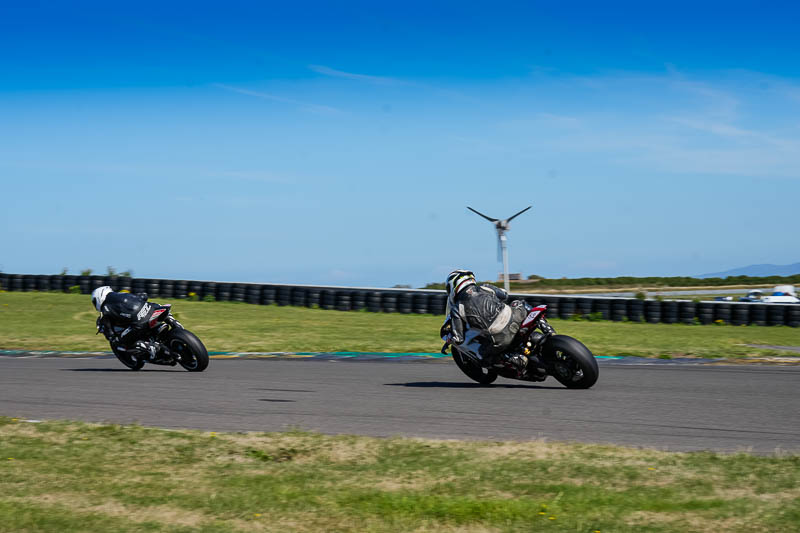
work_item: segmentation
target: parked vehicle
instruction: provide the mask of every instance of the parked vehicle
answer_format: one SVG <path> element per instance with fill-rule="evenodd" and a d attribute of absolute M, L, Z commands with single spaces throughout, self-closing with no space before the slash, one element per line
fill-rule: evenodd
<path fill-rule="evenodd" d="M 765 303 L 800 303 L 800 298 L 798 298 L 797 292 L 794 286 L 790 285 L 779 285 L 774 288 L 772 295 L 764 296 L 761 301 Z"/>
<path fill-rule="evenodd" d="M 554 329 L 545 319 L 547 305 L 542 305 L 535 307 L 525 304 L 528 313 L 507 352 L 521 355 L 528 360 L 523 372 L 520 368 L 507 360 L 488 367 L 484 367 L 480 356 L 473 348 L 478 346 L 479 342 L 474 342 L 479 335 L 473 330 L 467 330 L 464 343 L 451 346 L 452 357 L 461 371 L 474 381 L 483 384 L 489 384 L 495 381 L 498 376 L 526 381 L 541 382 L 551 375 L 567 388 L 578 389 L 588 389 L 596 383 L 599 373 L 597 362 L 590 350 L 578 340 L 565 335 L 557 335 Z M 449 343 L 445 343 L 441 353 L 446 353 Z"/>

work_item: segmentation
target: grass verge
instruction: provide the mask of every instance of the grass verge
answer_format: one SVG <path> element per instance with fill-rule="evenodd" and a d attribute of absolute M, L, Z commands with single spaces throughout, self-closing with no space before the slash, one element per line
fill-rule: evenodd
<path fill-rule="evenodd" d="M 178 531 L 344 531 L 469 531 L 638 532 L 705 531 L 750 532 L 798 531 L 800 520 L 800 456 L 757 457 L 745 454 L 677 453 L 609 446 L 542 442 L 474 442 L 322 435 L 302 432 L 247 434 L 170 431 L 143 427 L 62 422 L 29 423 L 0 416 L 0 531 Z"/>
<path fill-rule="evenodd" d="M 420 352 L 437 352 L 441 346 L 438 334 L 442 316 L 332 311 L 292 307 L 264 306 L 224 302 L 192 302 L 174 299 L 174 312 L 187 328 L 195 332 L 211 351 L 311 351 Z M 720 326 L 573 321 L 553 319 L 552 323 L 558 332 L 577 337 L 597 355 L 628 355 L 648 357 L 736 357 L 797 354 L 745 346 L 749 344 L 788 346 L 798 345 L 798 329 L 786 327 Z M 94 335 L 96 313 L 85 295 L 54 293 L 28 293 L 0 292 L 0 349 L 41 350 L 109 350 L 104 337 Z M 171 303 L 158 299 L 159 303 Z"/>

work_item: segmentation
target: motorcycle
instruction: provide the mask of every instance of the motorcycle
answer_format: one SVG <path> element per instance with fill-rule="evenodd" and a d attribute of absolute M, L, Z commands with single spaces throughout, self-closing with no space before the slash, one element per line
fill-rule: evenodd
<path fill-rule="evenodd" d="M 140 370 L 146 362 L 159 365 L 174 366 L 178 363 L 189 372 L 201 372 L 206 369 L 209 363 L 208 351 L 198 337 L 184 327 L 171 313 L 171 304 L 161 305 L 145 302 L 136 315 L 136 320 L 128 327 L 138 327 L 148 334 L 134 348 L 126 348 L 115 342 L 111 341 L 111 348 L 118 360 L 131 370 Z"/>
<path fill-rule="evenodd" d="M 546 304 L 533 307 L 525 302 L 525 307 L 528 313 L 505 354 L 522 355 L 526 363 L 523 369 L 512 361 L 502 361 L 487 367 L 483 365 L 478 351 L 483 340 L 479 332 L 467 330 L 464 341 L 460 346 L 452 345 L 447 340 L 441 350 L 444 355 L 450 345 L 453 359 L 461 371 L 471 379 L 483 385 L 492 384 L 498 376 L 526 381 L 541 382 L 551 375 L 569 389 L 588 389 L 596 383 L 599 373 L 597 362 L 590 350 L 578 340 L 565 335 L 557 335 L 554 329 L 546 320 Z"/>

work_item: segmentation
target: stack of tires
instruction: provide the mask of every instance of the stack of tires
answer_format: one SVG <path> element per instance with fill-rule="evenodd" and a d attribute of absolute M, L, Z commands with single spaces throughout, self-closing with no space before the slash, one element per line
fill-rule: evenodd
<path fill-rule="evenodd" d="M 261 291 L 260 305 L 273 305 L 276 301 L 276 294 L 277 292 L 275 287 L 270 285 L 264 285 Z"/>
<path fill-rule="evenodd" d="M 707 325 L 713 323 L 715 319 L 715 304 L 708 302 L 699 302 L 697 305 L 697 316 L 701 324 Z"/>
<path fill-rule="evenodd" d="M 569 297 L 563 297 L 560 302 L 559 313 L 560 318 L 564 319 L 568 319 L 576 314 L 576 302 L 575 298 Z"/>
<path fill-rule="evenodd" d="M 261 304 L 261 300 L 262 286 L 257 284 L 248 284 L 245 289 L 245 301 L 250 304 L 258 305 Z"/>
<path fill-rule="evenodd" d="M 367 311 L 376 313 L 382 311 L 382 292 L 378 291 L 371 291 L 367 293 L 366 300 L 366 307 Z"/>
<path fill-rule="evenodd" d="M 695 317 L 696 311 L 696 306 L 695 302 L 691 301 L 679 301 L 679 318 L 681 323 L 688 324 L 694 324 Z"/>
<path fill-rule="evenodd" d="M 588 297 L 580 297 L 576 299 L 576 313 L 581 316 L 586 317 L 593 312 L 593 299 Z"/>
<path fill-rule="evenodd" d="M 351 293 L 348 291 L 344 291 L 340 290 L 338 291 L 334 291 L 334 306 L 336 310 L 343 311 L 349 311 L 352 309 L 351 304 Z"/>
<path fill-rule="evenodd" d="M 748 325 L 750 318 L 750 304 L 744 303 L 735 303 L 730 305 L 732 305 L 731 324 L 736 325 Z"/>
<path fill-rule="evenodd" d="M 627 307 L 626 311 L 628 320 L 635 322 L 642 322 L 644 319 L 644 301 L 639 299 L 628 299 L 627 302 Z"/>
<path fill-rule="evenodd" d="M 310 308 L 316 308 L 320 307 L 321 299 L 321 290 L 318 288 L 312 288 L 307 288 L 306 301 L 306 306 Z"/>
<path fill-rule="evenodd" d="M 665 300 L 661 302 L 661 321 L 665 323 L 671 324 L 678 323 L 680 316 L 680 309 L 679 302 L 674 300 Z"/>
<path fill-rule="evenodd" d="M 290 302 L 292 306 L 305 307 L 307 303 L 308 290 L 303 287 L 294 287 L 291 292 Z"/>
<path fill-rule="evenodd" d="M 627 301 L 622 298 L 618 298 L 611 300 L 610 312 L 611 320 L 614 321 L 622 321 L 626 319 L 627 305 Z"/>
<path fill-rule="evenodd" d="M 644 303 L 644 315 L 646 322 L 651 323 L 660 323 L 662 319 L 661 308 L 662 310 L 662 302 L 657 300 L 646 300 Z"/>
<path fill-rule="evenodd" d="M 714 321 L 721 321 L 726 324 L 731 324 L 731 304 L 727 303 L 716 303 L 712 304 L 714 309 Z"/>

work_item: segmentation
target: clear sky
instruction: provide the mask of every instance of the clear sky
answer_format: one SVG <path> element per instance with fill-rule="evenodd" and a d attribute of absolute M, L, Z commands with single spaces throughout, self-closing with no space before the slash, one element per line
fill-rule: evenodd
<path fill-rule="evenodd" d="M 473 268 L 480 279 L 495 278 L 500 269 L 493 226 L 465 209 L 469 205 L 496 218 L 508 216 L 532 203 L 533 209 L 513 221 L 509 241 L 511 271 L 547 276 L 694 275 L 757 263 L 798 263 L 800 160 L 800 8 L 795 2 L 234 2 L 0 2 L 0 269 L 7 272 L 52 273 L 112 267 L 146 277 L 383 286 L 441 281 L 452 268 Z"/>

